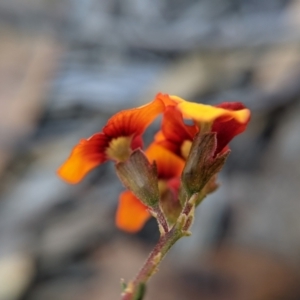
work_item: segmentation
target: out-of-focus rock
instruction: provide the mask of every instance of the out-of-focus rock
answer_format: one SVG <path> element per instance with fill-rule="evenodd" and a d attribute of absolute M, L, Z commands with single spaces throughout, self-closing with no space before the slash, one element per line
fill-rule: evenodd
<path fill-rule="evenodd" d="M 23 253 L 12 253 L 5 255 L 1 255 L 0 260 L 0 300 L 16 300 L 20 298 L 32 280 L 35 272 L 35 267 L 34 262 L 32 257 Z"/>

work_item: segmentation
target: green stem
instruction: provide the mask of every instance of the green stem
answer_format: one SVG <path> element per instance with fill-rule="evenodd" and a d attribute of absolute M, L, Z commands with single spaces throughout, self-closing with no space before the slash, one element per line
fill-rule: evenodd
<path fill-rule="evenodd" d="M 158 206 L 153 208 L 153 211 L 156 216 L 157 222 L 158 222 L 159 230 L 161 234 L 162 235 L 169 231 L 169 227 L 165 217 L 160 207 L 161 206 Z"/>
<path fill-rule="evenodd" d="M 195 208 L 195 204 L 199 195 L 194 193 L 188 200 L 183 208 L 181 213 L 171 230 L 166 229 L 164 234 L 162 234 L 157 244 L 152 251 L 142 267 L 136 276 L 127 286 L 122 294 L 122 300 L 134 300 L 139 286 L 146 283 L 151 276 L 156 272 L 158 266 L 172 246 L 182 237 L 190 234 L 189 230 L 191 226 L 193 219 L 193 212 Z M 164 216 L 159 209 L 154 212 L 162 214 L 158 214 L 162 219 L 157 218 L 160 225 L 164 228 L 167 224 L 165 220 Z"/>
<path fill-rule="evenodd" d="M 142 283 L 146 283 L 149 278 L 156 272 L 158 266 L 172 246 L 174 245 L 176 241 L 180 239 L 184 234 L 179 229 L 174 226 L 172 229 L 160 238 L 157 244 L 150 254 L 149 256 L 133 281 L 129 283 L 127 288 L 122 295 L 122 300 L 132 300 L 135 294 L 137 287 Z"/>

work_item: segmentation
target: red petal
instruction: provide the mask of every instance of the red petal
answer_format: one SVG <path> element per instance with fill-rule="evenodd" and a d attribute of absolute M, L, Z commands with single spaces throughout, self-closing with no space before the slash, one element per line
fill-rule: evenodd
<path fill-rule="evenodd" d="M 133 138 L 131 144 L 131 149 L 143 148 L 143 141 L 141 135 L 139 135 L 134 137 Z"/>
<path fill-rule="evenodd" d="M 145 152 L 148 158 L 151 162 L 155 161 L 157 165 L 158 174 L 158 178 L 161 179 L 169 179 L 174 177 L 178 177 L 180 176 L 184 166 L 184 160 L 160 145 L 154 142 L 148 148 Z"/>
<path fill-rule="evenodd" d="M 180 157 L 181 157 L 181 144 L 177 143 L 175 143 L 166 139 L 162 140 L 155 141 L 157 140 L 154 141 L 159 145 L 175 154 Z"/>
<path fill-rule="evenodd" d="M 223 103 L 216 105 L 215 106 L 215 107 L 219 107 L 221 108 L 235 111 L 244 109 L 246 108 L 244 104 L 240 102 L 223 102 Z"/>
<path fill-rule="evenodd" d="M 109 141 L 107 137 L 101 133 L 99 133 L 94 135 L 87 140 L 83 139 L 74 147 L 69 157 L 63 165 L 59 168 L 57 172 L 60 177 L 69 183 L 75 184 L 82 180 L 83 177 L 91 170 L 102 163 L 106 161 L 105 149 L 108 145 Z"/>
<path fill-rule="evenodd" d="M 168 149 L 177 155 L 182 157 L 181 148 L 183 142 L 187 140 L 192 141 L 194 136 L 198 130 L 198 127 L 195 125 L 186 125 L 183 120 L 181 112 L 174 107 L 168 107 L 165 111 L 162 123 L 162 133 L 158 134 L 155 139 L 159 144 Z"/>
<path fill-rule="evenodd" d="M 180 111 L 179 111 L 173 107 L 168 107 L 170 108 L 166 108 L 162 124 L 162 131 L 165 137 L 169 140 L 176 142 L 182 142 L 185 140 L 192 140 L 196 132 L 198 131 L 197 126 L 193 125 L 187 125 L 184 123 L 182 115 Z"/>
<path fill-rule="evenodd" d="M 221 117 L 215 120 L 212 126 L 212 131 L 217 133 L 217 148 L 215 154 L 215 155 L 221 152 L 234 137 L 239 134 L 243 132 L 246 128 L 250 120 L 250 113 L 249 116 L 243 123 L 239 123 L 236 119 L 227 120 Z M 238 102 L 227 102 L 217 105 L 217 107 L 218 107 L 230 110 L 236 111 L 245 109 L 245 107 L 242 103 Z"/>
<path fill-rule="evenodd" d="M 116 219 L 116 223 L 117 227 L 125 231 L 129 232 L 134 233 L 140 230 L 151 216 L 146 207 L 138 198 L 134 196 L 132 192 L 128 191 L 125 191 L 120 194 L 119 201 L 119 205 L 117 210 Z"/>
<path fill-rule="evenodd" d="M 165 107 L 163 102 L 159 99 L 155 99 L 150 103 L 137 108 L 130 109 L 122 111 L 116 114 L 109 119 L 106 126 L 103 129 L 104 134 L 112 138 L 116 138 L 122 136 L 132 136 L 141 135 L 153 120 L 162 112 L 163 112 Z"/>
<path fill-rule="evenodd" d="M 180 177 L 175 177 L 171 179 L 167 182 L 167 185 L 172 192 L 174 196 L 174 198 L 178 198 L 178 194 L 181 183 Z"/>
<path fill-rule="evenodd" d="M 176 106 L 178 103 L 179 102 L 175 100 L 177 99 L 172 99 L 169 94 L 158 93 L 155 98 L 161 100 L 164 104 L 166 107 L 171 106 Z"/>

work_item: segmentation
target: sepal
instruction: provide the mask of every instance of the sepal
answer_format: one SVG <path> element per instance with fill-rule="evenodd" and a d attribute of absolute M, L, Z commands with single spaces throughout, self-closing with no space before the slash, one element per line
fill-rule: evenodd
<path fill-rule="evenodd" d="M 215 156 L 215 152 L 217 145 L 216 133 L 198 133 L 195 137 L 185 166 L 182 175 L 182 181 L 183 187 L 186 191 L 188 197 L 196 193 L 200 193 L 201 191 L 214 175 L 218 173 L 222 168 L 230 152 L 229 150 L 223 153 L 220 153 Z"/>
<path fill-rule="evenodd" d="M 159 195 L 158 182 L 157 169 L 155 163 L 153 164 L 150 163 L 142 150 L 136 149 L 125 162 L 120 162 L 116 164 L 116 172 L 124 186 L 128 189 L 144 204 L 149 207 L 156 207 L 159 201 Z"/>

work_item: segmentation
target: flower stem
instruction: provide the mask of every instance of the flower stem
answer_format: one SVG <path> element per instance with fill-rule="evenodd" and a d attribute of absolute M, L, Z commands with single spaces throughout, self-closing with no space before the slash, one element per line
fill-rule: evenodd
<path fill-rule="evenodd" d="M 169 231 L 169 227 L 165 217 L 160 207 L 161 206 L 158 206 L 153 208 L 153 211 L 156 216 L 156 217 L 161 235 L 163 235 L 167 232 Z"/>
<path fill-rule="evenodd" d="M 193 221 L 194 215 L 195 204 L 199 194 L 193 194 L 186 202 L 183 208 L 181 213 L 173 227 L 169 230 L 167 223 L 163 214 L 159 207 L 154 209 L 159 225 L 163 227 L 164 232 L 161 232 L 161 236 L 158 242 L 152 251 L 142 267 L 136 276 L 127 286 L 122 294 L 122 300 L 129 300 L 142 299 L 142 297 L 135 298 L 138 293 L 138 289 L 141 285 L 146 283 L 151 276 L 157 271 L 158 266 L 172 246 L 182 237 L 190 234 L 189 230 Z"/>
<path fill-rule="evenodd" d="M 175 243 L 178 240 L 185 235 L 179 229 L 174 226 L 172 229 L 160 238 L 157 244 L 152 251 L 142 267 L 132 282 L 130 282 L 122 295 L 122 300 L 132 300 L 135 295 L 136 290 L 139 285 L 143 283 L 146 283 L 149 278 L 157 271 L 158 266 L 169 250 Z"/>

